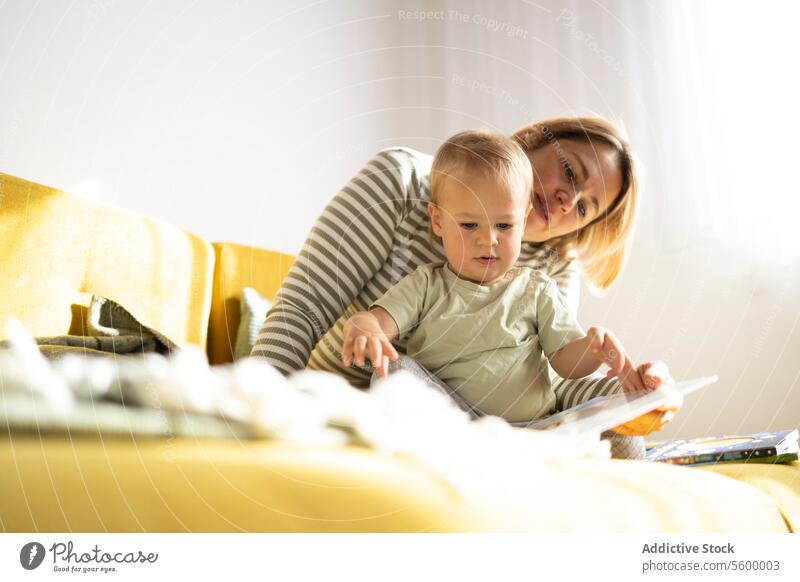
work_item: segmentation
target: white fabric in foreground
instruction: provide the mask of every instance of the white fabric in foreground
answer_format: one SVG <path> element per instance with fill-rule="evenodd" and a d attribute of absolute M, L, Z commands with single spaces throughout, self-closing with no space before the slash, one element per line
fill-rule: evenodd
<path fill-rule="evenodd" d="M 513 428 L 499 417 L 485 417 L 474 422 L 448 398 L 411 375 L 400 372 L 377 383 L 369 393 L 354 388 L 340 377 L 327 372 L 303 371 L 287 378 L 260 358 L 244 359 L 233 365 L 210 367 L 204 354 L 197 347 L 176 351 L 169 359 L 155 353 L 140 358 L 116 359 L 66 356 L 53 363 L 42 357 L 32 339 L 18 322 L 11 322 L 5 331 L 12 347 L 0 353 L 0 392 L 4 397 L 27 395 L 43 407 L 68 414 L 73 402 L 106 399 L 154 409 L 188 412 L 219 417 L 248 426 L 251 436 L 277 439 L 314 446 L 366 445 L 387 453 L 414 457 L 466 496 L 498 495 L 506 491 L 524 489 L 536 482 L 542 462 L 589 457 L 609 458 L 608 442 L 599 440 L 599 435 L 577 436 Z"/>

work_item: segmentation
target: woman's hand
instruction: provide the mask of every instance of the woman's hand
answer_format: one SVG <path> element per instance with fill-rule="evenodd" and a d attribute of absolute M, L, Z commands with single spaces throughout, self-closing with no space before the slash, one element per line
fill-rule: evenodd
<path fill-rule="evenodd" d="M 355 364 L 360 367 L 365 367 L 365 357 L 368 356 L 373 366 L 378 372 L 379 377 L 384 377 L 388 375 L 388 362 L 398 360 L 398 354 L 381 326 L 380 319 L 370 312 L 358 312 L 347 321 L 344 327 L 344 339 L 342 353 L 342 361 L 345 366 L 350 366 L 355 358 Z"/>
<path fill-rule="evenodd" d="M 609 366 L 608 377 L 618 377 L 625 392 L 645 390 L 645 384 L 642 376 L 635 367 L 633 362 L 626 352 L 620 340 L 610 331 L 601 327 L 593 327 L 588 330 L 587 335 L 590 340 L 589 348 L 594 354 L 596 358 Z"/>
<path fill-rule="evenodd" d="M 627 436 L 643 436 L 661 430 L 666 424 L 672 420 L 682 405 L 683 397 L 677 393 L 672 400 L 663 406 L 647 413 L 613 429 L 615 433 Z M 646 387 L 653 390 L 663 385 L 669 385 L 675 383 L 670 375 L 666 364 L 660 361 L 642 363 L 636 370 L 636 374 Z"/>

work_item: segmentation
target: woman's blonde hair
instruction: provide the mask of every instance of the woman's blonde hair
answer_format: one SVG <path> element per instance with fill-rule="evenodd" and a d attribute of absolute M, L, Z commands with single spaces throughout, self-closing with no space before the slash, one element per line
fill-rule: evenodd
<path fill-rule="evenodd" d="M 607 289 L 617 278 L 623 266 L 632 240 L 638 203 L 638 182 L 635 159 L 623 131 L 607 120 L 597 117 L 569 117 L 549 119 L 526 126 L 514 133 L 513 137 L 528 154 L 543 146 L 566 139 L 583 141 L 591 145 L 602 144 L 612 147 L 617 153 L 622 181 L 620 190 L 606 211 L 590 223 L 574 232 L 547 241 L 563 258 L 576 258 L 580 260 L 582 273 L 594 287 L 601 290 Z"/>

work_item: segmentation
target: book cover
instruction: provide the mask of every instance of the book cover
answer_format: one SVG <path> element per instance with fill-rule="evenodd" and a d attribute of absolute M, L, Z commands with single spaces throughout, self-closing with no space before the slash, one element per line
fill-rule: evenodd
<path fill-rule="evenodd" d="M 754 463 L 785 463 L 797 460 L 800 449 L 798 442 L 798 429 L 773 432 L 765 432 L 752 434 L 670 441 L 656 445 L 647 451 L 646 460 L 683 465 L 699 465 L 715 463 L 749 462 Z"/>
<path fill-rule="evenodd" d="M 618 393 L 598 397 L 564 411 L 530 423 L 527 428 L 539 430 L 549 430 L 574 434 L 593 432 L 600 433 L 623 424 L 668 403 L 676 395 L 684 396 L 714 383 L 719 379 L 715 376 L 685 381 L 666 386 L 650 391 Z"/>

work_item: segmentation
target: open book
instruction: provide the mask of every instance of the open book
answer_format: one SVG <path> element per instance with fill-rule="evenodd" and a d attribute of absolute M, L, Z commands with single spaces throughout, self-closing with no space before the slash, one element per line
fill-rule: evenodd
<path fill-rule="evenodd" d="M 550 430 L 575 434 L 593 432 L 604 432 L 634 419 L 666 404 L 677 394 L 684 396 L 716 382 L 719 377 L 714 376 L 686 381 L 658 388 L 658 390 L 621 393 L 598 397 L 580 405 L 529 424 L 527 428 L 539 430 Z"/>

